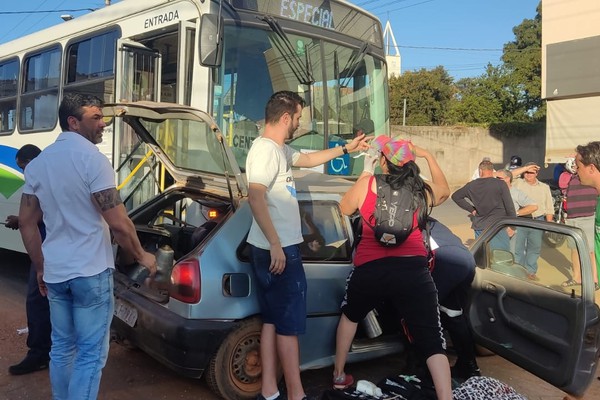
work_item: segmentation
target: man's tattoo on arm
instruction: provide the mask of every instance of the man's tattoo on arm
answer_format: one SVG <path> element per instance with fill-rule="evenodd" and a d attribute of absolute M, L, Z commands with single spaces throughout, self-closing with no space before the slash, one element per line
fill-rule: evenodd
<path fill-rule="evenodd" d="M 99 192 L 93 193 L 93 195 L 101 211 L 106 211 L 115 207 L 123 203 L 116 188 L 111 188 Z"/>

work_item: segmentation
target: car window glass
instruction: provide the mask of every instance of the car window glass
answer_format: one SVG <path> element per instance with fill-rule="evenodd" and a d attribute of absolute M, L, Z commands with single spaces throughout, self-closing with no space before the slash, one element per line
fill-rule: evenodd
<path fill-rule="evenodd" d="M 304 241 L 301 245 L 301 253 L 304 261 L 349 261 L 351 253 L 350 244 L 345 216 L 341 214 L 338 203 L 333 201 L 317 201 L 319 202 L 300 201 L 300 208 L 302 231 Z"/>
<path fill-rule="evenodd" d="M 581 296 L 581 266 L 582 257 L 590 257 L 589 253 L 585 254 L 577 247 L 574 238 L 564 234 L 519 226 L 502 228 L 475 253 L 475 258 L 478 266 L 484 268 L 538 285 L 550 288 L 570 296 Z"/>
<path fill-rule="evenodd" d="M 224 158 L 224 154 L 218 141 L 218 137 L 212 132 L 211 126 L 204 122 L 192 120 L 170 118 L 162 120 L 141 119 L 141 122 L 161 148 L 164 153 L 176 167 L 194 171 L 221 174 L 232 169 Z"/>

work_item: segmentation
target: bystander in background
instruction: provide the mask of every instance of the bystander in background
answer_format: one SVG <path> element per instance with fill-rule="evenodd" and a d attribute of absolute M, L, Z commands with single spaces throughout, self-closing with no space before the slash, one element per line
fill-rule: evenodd
<path fill-rule="evenodd" d="M 553 201 L 549 186 L 537 179 L 539 168 L 534 162 L 528 162 L 522 167 L 522 177 L 513 181 L 516 188 L 522 191 L 532 199 L 533 199 L 539 208 L 531 215 L 535 219 L 544 220 L 552 222 L 554 213 Z M 536 229 L 520 227 L 517 232 L 515 238 L 515 261 L 527 269 L 528 277 L 531 280 L 537 281 L 538 260 L 541 251 L 543 231 Z M 517 169 L 515 171 L 520 171 L 521 169 Z"/>
<path fill-rule="evenodd" d="M 507 217 L 512 217 L 516 215 L 510 193 L 507 185 L 494 178 L 494 171 L 493 164 L 489 161 L 482 161 L 479 165 L 479 170 L 480 178 L 475 179 L 456 191 L 452 195 L 452 200 L 460 207 L 469 212 L 470 221 L 476 239 L 487 228 L 492 225 L 497 221 Z M 509 251 L 510 247 L 508 233 L 505 231 L 497 234 L 489 243 L 492 248 Z"/>
<path fill-rule="evenodd" d="M 593 245 L 594 241 L 594 227 L 595 213 L 597 204 L 598 192 L 595 187 L 582 184 L 577 172 L 577 165 L 574 157 L 570 157 L 565 164 L 565 171 L 559 176 L 559 186 L 562 191 L 564 196 L 566 217 L 565 222 L 568 225 L 580 228 L 583 232 L 590 250 L 591 265 L 596 266 L 596 259 Z M 581 286 L 581 269 L 579 253 L 575 245 L 570 239 L 567 244 L 571 250 L 572 270 L 572 277 L 562 283 L 562 287 Z M 596 290 L 600 289 L 598 282 L 598 276 L 597 269 L 593 267 L 593 277 Z"/>
<path fill-rule="evenodd" d="M 26 312 L 28 333 L 27 340 L 27 345 L 29 349 L 25 358 L 19 363 L 9 367 L 9 373 L 13 375 L 22 375 L 42 370 L 47 368 L 49 363 L 49 356 L 51 344 L 51 330 L 49 306 L 47 297 L 42 295 L 39 289 L 37 281 L 37 275 L 35 266 L 31 263 L 30 268 L 26 301 Z M 28 164 L 42 152 L 37 146 L 31 144 L 26 144 L 17 151 L 16 156 L 16 164 L 24 171 Z M 6 218 L 6 227 L 12 229 L 18 229 L 19 225 L 19 216 L 11 215 Z M 38 223 L 38 227 L 42 241 L 44 240 L 46 234 L 44 225 L 42 219 Z"/>

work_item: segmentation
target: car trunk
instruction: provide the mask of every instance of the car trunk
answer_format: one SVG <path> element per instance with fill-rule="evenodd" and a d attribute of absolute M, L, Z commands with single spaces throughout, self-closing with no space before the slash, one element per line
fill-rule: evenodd
<path fill-rule="evenodd" d="M 144 156 L 134 171 L 140 169 L 150 170 L 150 180 L 156 182 L 163 169 L 167 171 L 173 183 L 169 188 L 163 190 L 160 184 L 154 186 L 154 196 L 129 212 L 143 248 L 157 257 L 158 269 L 155 278 L 146 280 L 149 271 L 137 263 L 132 256 L 119 247 L 115 251 L 117 272 L 116 277 L 121 283 L 145 296 L 165 304 L 173 293 L 171 274 L 174 265 L 185 259 L 198 258 L 201 246 L 236 209 L 241 198 L 247 195 L 246 183 L 231 151 L 213 119 L 207 114 L 199 110 L 177 104 L 146 102 L 107 104 L 103 109 L 105 117 L 113 117 L 107 129 L 112 129 L 118 137 L 122 138 L 119 150 L 119 165 L 126 165 L 137 156 Z M 162 167 L 156 168 L 143 163 L 150 159 L 158 161 Z M 134 172 L 126 180 L 135 179 Z"/>
<path fill-rule="evenodd" d="M 131 216 L 143 249 L 157 256 L 158 271 L 154 279 L 147 279 L 147 270 L 136 262 L 133 257 L 121 248 L 117 248 L 115 262 L 117 272 L 123 275 L 119 279 L 128 285 L 138 286 L 142 294 L 161 302 L 168 302 L 171 279 L 171 271 L 176 263 L 190 257 L 195 257 L 202 252 L 202 246 L 219 228 L 221 224 L 229 218 L 234 208 L 228 198 L 215 196 L 186 188 L 185 191 L 178 187 L 173 187 L 133 212 Z"/>

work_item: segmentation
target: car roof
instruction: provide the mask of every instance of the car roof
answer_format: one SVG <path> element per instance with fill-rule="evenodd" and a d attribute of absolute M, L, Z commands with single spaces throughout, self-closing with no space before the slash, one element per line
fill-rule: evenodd
<path fill-rule="evenodd" d="M 307 192 L 314 193 L 318 192 L 325 193 L 333 193 L 342 195 L 347 192 L 354 183 L 352 180 L 338 176 L 328 175 L 313 171 L 307 170 L 295 170 L 293 173 L 295 181 L 296 189 L 299 192 Z"/>

